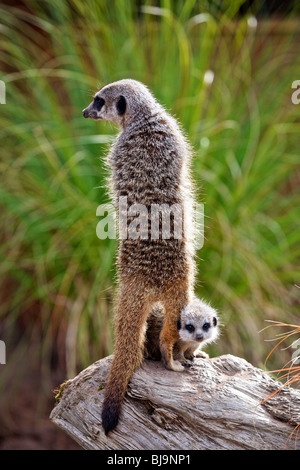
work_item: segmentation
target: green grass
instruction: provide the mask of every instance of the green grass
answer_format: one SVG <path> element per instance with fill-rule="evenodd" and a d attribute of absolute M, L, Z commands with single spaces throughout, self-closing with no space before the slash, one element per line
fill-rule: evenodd
<path fill-rule="evenodd" d="M 280 22 L 274 27 L 259 21 L 257 28 L 250 27 L 246 17 L 237 17 L 238 8 L 243 2 L 225 2 L 221 12 L 213 2 L 161 2 L 161 8 L 147 0 L 139 14 L 134 2 L 122 1 L 26 1 L 27 10 L 1 5 L 1 44 L 0 48 L 1 78 L 6 84 L 6 105 L 1 105 L 0 122 L 1 154 L 0 165 L 2 176 L 0 191 L 2 220 L 1 251 L 1 338 L 9 344 L 5 378 L 36 347 L 36 361 L 46 367 L 55 356 L 57 365 L 66 368 L 68 377 L 93 361 L 112 352 L 112 301 L 115 289 L 115 263 L 116 241 L 96 238 L 96 207 L 107 200 L 105 185 L 106 174 L 101 159 L 118 129 L 106 123 L 97 123 L 82 118 L 81 111 L 91 100 L 92 94 L 105 83 L 128 77 L 144 81 L 156 96 L 181 122 L 195 148 L 193 175 L 197 187 L 201 188 L 199 201 L 205 204 L 205 245 L 198 255 L 198 294 L 219 309 L 224 327 L 220 341 L 210 349 L 215 354 L 230 353 L 242 356 L 258 365 L 262 365 L 271 347 L 259 331 L 264 328 L 266 319 L 295 323 L 299 320 L 296 284 L 299 280 L 299 108 L 291 102 L 291 83 L 299 77 L 298 37 L 292 22 L 287 32 L 282 33 Z M 204 82 L 206 70 L 214 71 L 214 80 L 210 85 Z M 282 365 L 282 360 L 274 359 L 274 366 Z"/>

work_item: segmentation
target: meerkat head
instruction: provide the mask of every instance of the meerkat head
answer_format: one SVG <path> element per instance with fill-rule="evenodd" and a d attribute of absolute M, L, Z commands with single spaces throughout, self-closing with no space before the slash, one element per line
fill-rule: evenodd
<path fill-rule="evenodd" d="M 159 106 L 156 100 L 146 86 L 137 81 L 129 79 L 119 80 L 105 86 L 96 93 L 93 100 L 88 107 L 81 112 L 85 118 L 91 118 L 95 120 L 101 120 L 113 122 L 124 128 L 131 122 L 152 114 Z"/>
<path fill-rule="evenodd" d="M 217 337 L 219 333 L 218 328 L 218 319 L 216 310 L 201 300 L 196 298 L 182 310 L 180 319 L 178 322 L 179 339 L 185 342 L 198 343 L 206 343 L 214 341 Z"/>

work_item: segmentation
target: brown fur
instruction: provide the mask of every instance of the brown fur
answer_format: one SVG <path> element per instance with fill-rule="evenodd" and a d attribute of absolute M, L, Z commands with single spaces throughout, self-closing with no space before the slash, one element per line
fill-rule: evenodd
<path fill-rule="evenodd" d="M 160 336 L 160 348 L 163 362 L 167 368 L 177 371 L 183 370 L 183 365 L 173 359 L 173 347 L 178 338 L 177 322 L 183 309 L 189 302 L 192 296 L 194 275 L 193 244 L 184 227 L 183 236 L 180 240 L 174 236 L 174 222 L 169 239 L 135 239 L 127 238 L 119 241 L 118 262 L 119 291 L 115 317 L 115 352 L 106 388 L 102 416 L 102 423 L 106 433 L 116 426 L 128 382 L 133 372 L 142 363 L 147 319 L 155 303 L 160 302 L 164 311 L 164 320 Z M 112 170 L 110 183 L 113 198 L 117 205 L 120 196 L 127 196 L 127 210 L 134 204 L 142 204 L 147 207 L 149 216 L 147 228 L 151 228 L 150 223 L 151 205 L 156 204 L 179 204 L 183 211 L 183 216 L 189 220 L 189 231 L 192 226 L 189 211 L 193 201 L 188 167 L 191 154 L 189 146 L 176 122 L 158 103 L 146 87 L 140 83 L 132 80 L 122 80 L 106 86 L 95 95 L 105 101 L 99 112 L 96 108 L 94 100 L 83 112 L 84 116 L 116 122 L 122 129 L 108 157 L 108 163 Z M 126 102 L 126 109 L 121 112 L 118 103 Z M 128 217 L 128 227 L 135 217 Z"/>

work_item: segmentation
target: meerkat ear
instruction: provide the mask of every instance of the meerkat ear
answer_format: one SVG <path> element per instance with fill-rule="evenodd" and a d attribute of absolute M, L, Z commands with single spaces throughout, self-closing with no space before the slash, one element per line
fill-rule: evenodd
<path fill-rule="evenodd" d="M 213 317 L 213 322 L 214 328 L 217 324 L 217 318 L 215 317 Z"/>
<path fill-rule="evenodd" d="M 181 328 L 181 322 L 182 321 L 178 320 L 177 325 L 177 329 L 180 330 Z"/>
<path fill-rule="evenodd" d="M 116 104 L 117 111 L 119 115 L 123 115 L 125 113 L 126 109 L 126 101 L 125 97 L 121 95 L 118 100 Z"/>

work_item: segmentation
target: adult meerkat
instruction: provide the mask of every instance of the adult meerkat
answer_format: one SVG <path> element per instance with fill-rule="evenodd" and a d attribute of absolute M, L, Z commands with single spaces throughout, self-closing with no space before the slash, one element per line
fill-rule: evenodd
<path fill-rule="evenodd" d="M 127 215 L 126 235 L 123 226 L 117 257 L 119 286 L 115 319 L 115 351 L 106 387 L 102 415 L 102 424 L 106 434 L 117 425 L 123 399 L 132 373 L 142 363 L 147 318 L 154 304 L 160 301 L 164 311 L 164 319 L 160 337 L 160 348 L 162 359 L 166 367 L 177 372 L 184 369 L 181 363 L 173 359 L 173 346 L 179 338 L 177 324 L 184 307 L 190 303 L 192 297 L 194 277 L 194 251 L 191 234 L 187 234 L 193 227 L 191 212 L 193 206 L 192 187 L 189 172 L 189 165 L 191 150 L 178 124 L 156 100 L 146 86 L 134 80 L 126 79 L 106 85 L 96 93 L 92 102 L 83 112 L 83 117 L 114 122 L 121 127 L 121 131 L 112 147 L 108 156 L 108 162 L 111 169 L 111 185 L 112 195 L 117 208 L 121 198 L 123 202 L 119 209 L 119 220 Z M 169 235 L 166 240 L 160 227 L 158 236 L 152 237 L 152 209 L 162 208 L 161 220 L 172 207 L 180 208 L 184 220 L 181 236 L 177 236 L 175 214 L 171 221 Z M 149 234 L 136 231 L 132 234 L 132 226 L 135 222 L 132 211 L 133 206 L 136 213 L 136 208 L 147 208 Z"/>
<path fill-rule="evenodd" d="M 216 310 L 206 303 L 198 298 L 194 298 L 182 311 L 177 324 L 179 338 L 175 343 L 173 349 L 173 356 L 175 360 L 179 360 L 183 365 L 190 365 L 193 361 L 194 357 L 209 357 L 206 353 L 201 350 L 205 345 L 216 340 L 219 334 L 218 322 L 218 318 Z M 163 313 L 161 305 L 157 305 L 153 309 L 147 320 L 147 329 L 144 354 L 146 358 L 157 360 L 161 359 L 161 355 L 159 345 L 159 338 L 163 323 Z"/>

